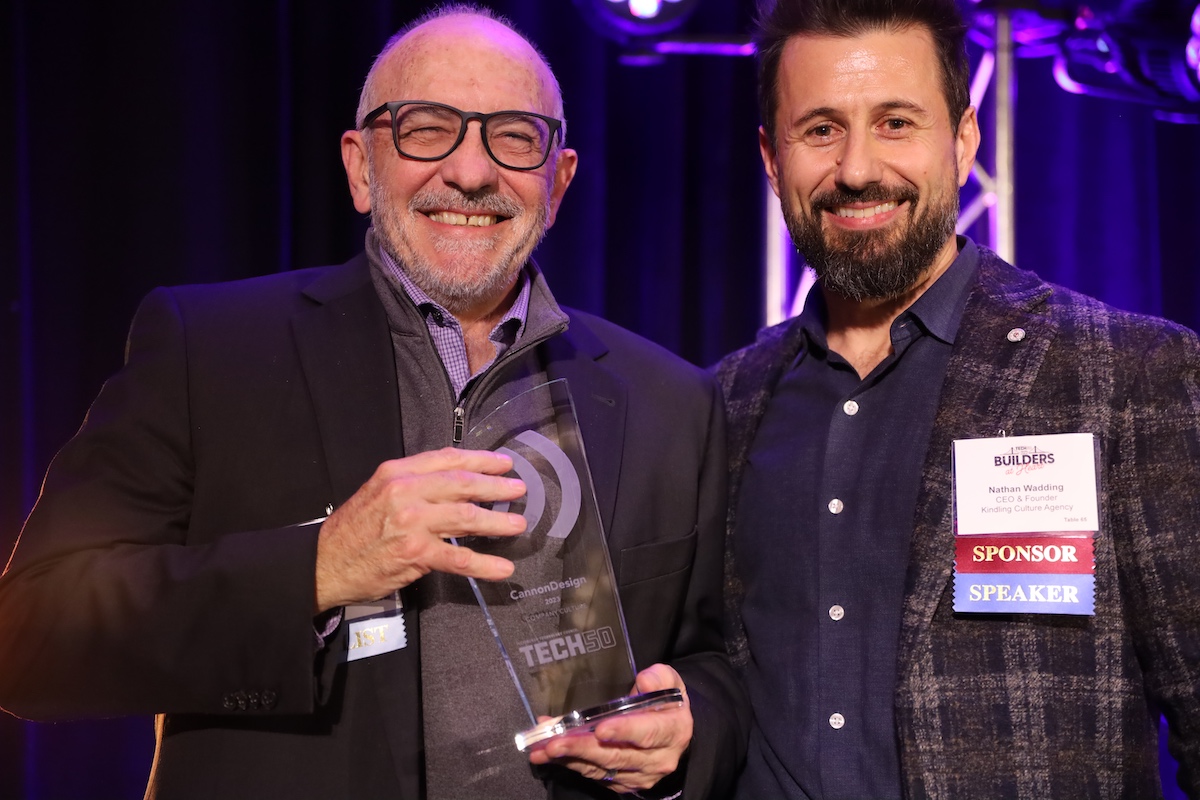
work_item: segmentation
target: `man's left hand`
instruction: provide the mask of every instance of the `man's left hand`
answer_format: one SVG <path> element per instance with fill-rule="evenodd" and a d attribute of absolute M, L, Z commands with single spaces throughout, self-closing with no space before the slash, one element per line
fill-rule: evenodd
<path fill-rule="evenodd" d="M 656 664 L 638 673 L 633 691 L 639 693 L 672 688 L 683 689 L 683 706 L 626 714 L 603 720 L 591 734 L 574 734 L 551 739 L 545 746 L 530 753 L 530 762 L 538 765 L 553 762 L 569 768 L 588 778 L 603 782 L 614 792 L 625 793 L 648 789 L 676 770 L 692 738 L 693 724 L 686 688 L 680 675 L 668 665 Z"/>

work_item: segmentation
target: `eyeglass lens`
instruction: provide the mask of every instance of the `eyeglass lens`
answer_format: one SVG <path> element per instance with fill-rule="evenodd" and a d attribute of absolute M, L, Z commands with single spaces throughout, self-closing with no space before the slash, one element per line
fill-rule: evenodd
<path fill-rule="evenodd" d="M 396 112 L 396 136 L 398 148 L 403 155 L 417 158 L 436 159 L 447 156 L 454 148 L 464 123 L 462 116 L 452 109 L 429 105 L 411 104 L 400 107 Z M 528 168 L 536 165 L 544 159 L 552 132 L 546 122 L 535 116 L 521 113 L 510 113 L 490 117 L 485 121 L 483 133 L 493 157 L 503 165 L 518 168 Z"/>

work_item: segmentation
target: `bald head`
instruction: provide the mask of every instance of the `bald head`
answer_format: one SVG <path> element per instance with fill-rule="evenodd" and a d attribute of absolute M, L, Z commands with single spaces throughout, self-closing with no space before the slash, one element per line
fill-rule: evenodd
<path fill-rule="evenodd" d="M 516 30 L 510 21 L 485 8 L 466 4 L 454 4 L 441 7 L 406 26 L 390 39 L 376 58 L 364 82 L 356 115 L 356 124 L 360 124 L 367 113 L 383 103 L 392 100 L 430 100 L 430 97 L 401 97 L 395 94 L 395 76 L 402 75 L 409 64 L 447 62 L 450 69 L 455 69 L 456 54 L 485 50 L 512 62 L 513 66 L 527 72 L 539 85 L 540 107 L 532 110 L 564 121 L 557 142 L 557 149 L 563 146 L 566 130 L 560 86 L 546 59 L 532 42 Z M 496 110 L 480 107 L 469 110 Z"/>

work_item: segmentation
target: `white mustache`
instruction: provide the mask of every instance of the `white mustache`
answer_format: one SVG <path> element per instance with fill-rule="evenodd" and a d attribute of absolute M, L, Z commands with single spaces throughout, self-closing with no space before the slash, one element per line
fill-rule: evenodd
<path fill-rule="evenodd" d="M 451 209 L 469 215 L 495 215 L 511 218 L 523 214 L 524 208 L 516 201 L 498 194 L 490 194 L 480 197 L 476 197 L 452 190 L 442 190 L 429 189 L 420 191 L 412 197 L 408 205 L 411 212 Z"/>

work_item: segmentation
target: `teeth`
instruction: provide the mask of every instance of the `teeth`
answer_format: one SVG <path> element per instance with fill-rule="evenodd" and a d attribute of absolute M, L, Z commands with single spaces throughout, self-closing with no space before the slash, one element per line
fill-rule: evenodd
<path fill-rule="evenodd" d="M 835 211 L 836 215 L 840 217 L 851 218 L 867 218 L 872 217 L 878 214 L 893 210 L 899 205 L 896 201 L 890 201 L 870 208 L 852 208 L 838 207 Z"/>
<path fill-rule="evenodd" d="M 434 212 L 427 215 L 431 220 L 445 224 L 460 226 L 483 227 L 497 224 L 497 215 L 474 215 L 468 216 L 463 214 L 451 212 Z"/>

